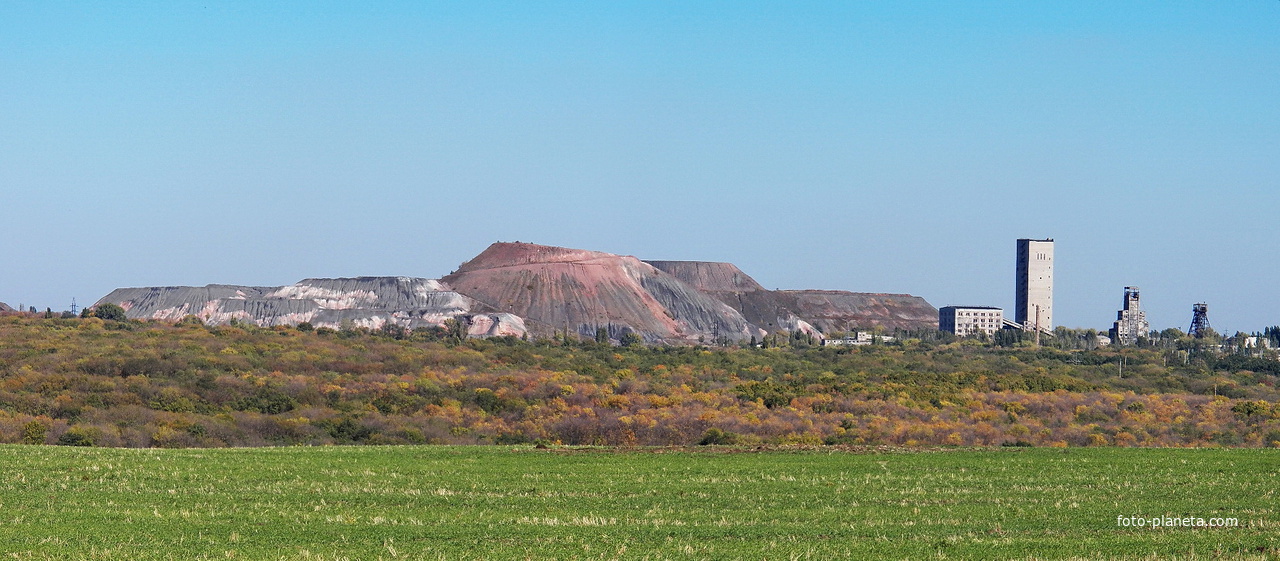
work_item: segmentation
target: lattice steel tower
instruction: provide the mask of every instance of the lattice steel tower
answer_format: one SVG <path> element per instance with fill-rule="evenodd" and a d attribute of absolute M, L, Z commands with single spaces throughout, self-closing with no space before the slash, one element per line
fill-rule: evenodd
<path fill-rule="evenodd" d="M 1197 338 L 1203 338 L 1207 333 L 1210 328 L 1210 324 L 1207 315 L 1207 303 L 1198 303 L 1193 306 L 1193 317 L 1190 328 L 1188 333 Z"/>

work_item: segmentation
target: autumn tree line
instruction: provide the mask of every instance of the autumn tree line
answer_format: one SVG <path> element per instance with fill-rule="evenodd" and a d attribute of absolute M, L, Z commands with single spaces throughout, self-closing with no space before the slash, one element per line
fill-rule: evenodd
<path fill-rule="evenodd" d="M 141 447 L 206 447 L 282 445 L 461 443 L 608 445 L 766 444 L 948 446 L 1280 446 L 1279 361 L 1265 354 L 1226 351 L 1189 340 L 1155 338 L 1132 348 L 1098 348 L 1071 331 L 1043 339 L 1039 348 L 1024 341 L 957 340 L 932 332 L 895 332 L 893 341 L 858 347 L 821 347 L 804 338 L 773 339 L 768 346 L 675 346 L 615 345 L 606 338 L 468 339 L 447 327 L 409 331 L 237 325 L 207 326 L 194 317 L 175 323 L 129 321 L 106 312 L 107 317 L 18 314 L 0 316 L 0 443 Z"/>

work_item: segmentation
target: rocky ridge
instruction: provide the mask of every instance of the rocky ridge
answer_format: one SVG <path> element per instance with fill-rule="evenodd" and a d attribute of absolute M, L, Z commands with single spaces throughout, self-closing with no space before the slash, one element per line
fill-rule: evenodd
<path fill-rule="evenodd" d="M 210 324 L 225 324 L 235 320 L 262 326 L 291 325 L 307 322 L 316 327 L 340 328 L 349 325 L 377 330 L 391 323 L 410 329 L 443 325 L 446 320 L 456 318 L 468 319 L 473 336 L 522 335 L 527 334 L 521 318 L 506 313 L 484 313 L 473 300 L 451 290 L 438 280 L 403 277 L 359 277 L 361 278 L 307 279 L 291 285 L 276 287 L 257 287 L 226 285 L 211 285 L 203 287 L 158 287 L 117 289 L 99 301 L 115 303 L 123 307 L 130 318 L 176 321 L 191 314 Z"/>
<path fill-rule="evenodd" d="M 921 298 L 903 294 L 858 293 L 828 290 L 768 290 L 732 264 L 694 261 L 643 261 L 631 256 L 534 244 L 497 242 L 441 280 L 403 277 L 369 277 L 304 280 L 291 285 L 275 287 L 232 286 L 121 288 L 98 301 L 120 304 L 130 318 L 175 321 L 191 314 L 213 325 L 237 320 L 262 326 L 293 325 L 307 321 L 317 327 L 355 326 L 376 329 L 392 324 L 410 329 L 442 325 L 451 318 L 467 323 L 471 336 L 549 336 L 561 332 L 591 339 L 602 328 L 613 341 L 632 333 L 649 342 L 686 343 L 744 340 L 780 330 L 820 334 L 862 328 L 917 328 L 937 326 L 937 310 Z"/>

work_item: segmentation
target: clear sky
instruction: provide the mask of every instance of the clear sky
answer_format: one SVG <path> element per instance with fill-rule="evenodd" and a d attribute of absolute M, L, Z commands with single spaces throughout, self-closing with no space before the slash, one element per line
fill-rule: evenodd
<path fill-rule="evenodd" d="M 1108 328 L 1127 284 L 1140 286 L 1153 328 L 1188 327 L 1194 302 L 1205 301 L 1218 331 L 1252 331 L 1280 323 L 1280 238 L 1280 1 L 734 2 L 295 2 L 0 2 L 0 301 L 62 310 L 76 297 L 83 306 L 121 286 L 233 284 L 282 285 L 310 277 L 374 275 L 441 277 L 495 241 L 527 241 L 663 259 L 731 261 L 769 287 L 916 293 L 934 305 L 1013 305 L 1015 238 L 1056 238 L 1056 324 Z"/>

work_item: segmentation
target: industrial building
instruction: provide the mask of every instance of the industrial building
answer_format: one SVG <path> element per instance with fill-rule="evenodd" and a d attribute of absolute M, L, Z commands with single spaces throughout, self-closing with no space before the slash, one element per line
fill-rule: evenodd
<path fill-rule="evenodd" d="M 1003 309 L 995 307 L 971 306 L 948 306 L 939 309 L 939 330 L 953 333 L 959 336 L 969 336 L 981 332 L 992 335 L 1003 326 Z"/>
<path fill-rule="evenodd" d="M 1027 330 L 1038 330 L 1050 333 L 1053 329 L 1053 273 L 1054 239 L 1017 239 L 1015 322 Z"/>
<path fill-rule="evenodd" d="M 1208 320 L 1206 303 L 1196 303 L 1193 307 L 1193 318 L 1189 329 L 1188 334 L 1196 338 L 1202 338 L 1211 332 L 1211 327 Z"/>
<path fill-rule="evenodd" d="M 896 340 L 893 336 L 878 335 L 872 332 L 858 331 L 841 338 L 835 339 L 824 339 L 821 346 L 861 346 L 874 344 L 875 342 L 888 343 Z"/>
<path fill-rule="evenodd" d="M 1117 319 L 1109 333 L 1111 340 L 1120 345 L 1131 345 L 1136 343 L 1139 337 L 1147 336 L 1151 328 L 1145 317 L 1145 312 L 1140 309 L 1140 293 L 1138 287 L 1125 287 L 1123 307 L 1117 314 Z"/>

